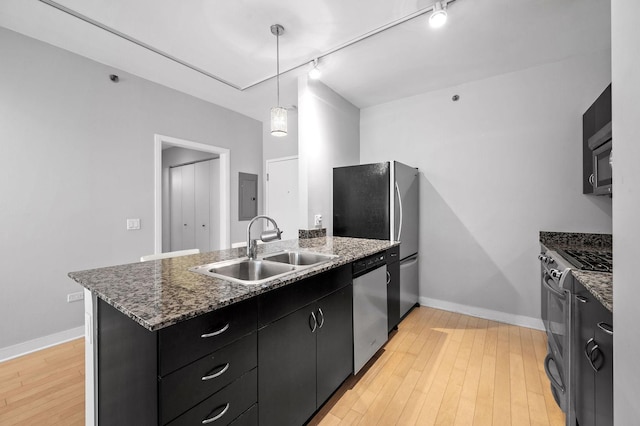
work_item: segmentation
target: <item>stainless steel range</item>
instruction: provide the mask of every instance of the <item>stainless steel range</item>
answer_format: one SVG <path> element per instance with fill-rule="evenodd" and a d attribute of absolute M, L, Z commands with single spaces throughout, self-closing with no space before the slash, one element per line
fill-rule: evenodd
<path fill-rule="evenodd" d="M 556 401 L 566 416 L 566 424 L 572 426 L 576 424 L 571 382 L 573 381 L 571 360 L 572 326 L 574 279 L 571 273 L 571 269 L 580 269 L 594 271 L 612 272 L 612 261 L 611 254 L 606 252 L 597 252 L 568 249 L 555 251 L 546 249 L 543 245 L 543 252 L 538 256 L 541 266 L 541 314 L 547 335 L 548 347 L 548 353 L 544 362 L 544 367 L 551 384 L 551 391 Z"/>

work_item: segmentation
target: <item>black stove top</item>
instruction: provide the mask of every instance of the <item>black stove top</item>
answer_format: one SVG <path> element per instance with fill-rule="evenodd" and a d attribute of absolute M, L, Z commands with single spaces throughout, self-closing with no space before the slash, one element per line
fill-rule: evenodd
<path fill-rule="evenodd" d="M 596 252 L 566 249 L 563 250 L 558 250 L 563 257 L 578 269 L 589 271 L 612 272 L 612 254 L 609 252 Z"/>

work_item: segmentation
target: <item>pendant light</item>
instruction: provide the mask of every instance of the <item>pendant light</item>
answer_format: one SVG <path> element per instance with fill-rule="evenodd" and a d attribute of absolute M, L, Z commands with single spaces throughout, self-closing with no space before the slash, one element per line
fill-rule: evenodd
<path fill-rule="evenodd" d="M 276 74 L 277 82 L 277 106 L 271 108 L 271 134 L 278 137 L 287 135 L 287 111 L 284 107 L 280 106 L 279 89 L 279 36 L 284 33 L 284 27 L 279 24 L 273 24 L 270 28 L 272 34 L 276 36 L 277 44 L 277 76 Z"/>

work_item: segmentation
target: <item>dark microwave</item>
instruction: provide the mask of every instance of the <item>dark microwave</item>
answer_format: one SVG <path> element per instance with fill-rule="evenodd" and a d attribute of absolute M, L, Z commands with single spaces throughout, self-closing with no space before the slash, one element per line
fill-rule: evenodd
<path fill-rule="evenodd" d="M 588 145 L 592 153 L 593 167 L 593 174 L 590 175 L 589 181 L 593 187 L 593 193 L 599 195 L 612 194 L 612 127 L 611 122 L 609 122 L 588 139 Z"/>

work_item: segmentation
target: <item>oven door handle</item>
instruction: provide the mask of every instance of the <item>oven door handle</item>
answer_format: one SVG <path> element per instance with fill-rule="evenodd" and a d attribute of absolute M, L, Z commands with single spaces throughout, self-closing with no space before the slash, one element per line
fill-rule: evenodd
<path fill-rule="evenodd" d="M 563 293 L 559 291 L 550 285 L 548 281 L 551 278 L 545 270 L 543 281 L 544 286 L 558 298 L 563 301 L 566 300 L 566 294 Z"/>
<path fill-rule="evenodd" d="M 546 374 L 554 386 L 554 387 L 558 389 L 564 394 L 565 392 L 565 387 L 560 383 L 557 380 L 551 373 L 550 371 L 549 364 L 553 358 L 552 359 L 551 354 L 547 354 L 547 355 L 544 361 L 544 367 Z"/>

